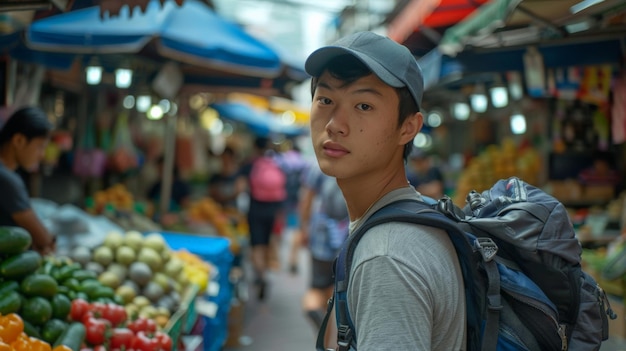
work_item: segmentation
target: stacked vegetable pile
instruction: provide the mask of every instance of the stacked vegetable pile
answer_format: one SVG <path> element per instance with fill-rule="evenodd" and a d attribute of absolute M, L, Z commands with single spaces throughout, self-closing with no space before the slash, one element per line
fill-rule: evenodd
<path fill-rule="evenodd" d="M 0 227 L 0 313 L 0 350 L 78 351 L 83 350 L 171 350 L 172 340 L 163 330 L 171 313 L 177 309 L 180 302 L 180 293 L 191 281 L 186 278 L 175 280 L 168 277 L 190 277 L 182 259 L 173 259 L 160 234 L 144 238 L 139 232 L 124 236 L 116 233 L 111 234 L 102 246 L 89 253 L 89 259 L 80 256 L 80 251 L 76 252 L 78 260 L 58 257 L 43 257 L 35 251 L 28 250 L 32 241 L 29 233 L 19 227 Z"/>
<path fill-rule="evenodd" d="M 113 291 L 118 303 L 123 304 L 128 315 L 134 315 L 155 320 L 158 326 L 163 327 L 167 324 L 170 316 L 179 308 L 183 293 L 190 283 L 197 284 L 203 292 L 208 283 L 210 266 L 205 263 L 196 262 L 192 264 L 190 256 L 195 256 L 188 253 L 179 254 L 170 249 L 163 238 L 159 233 L 152 233 L 145 236 L 136 231 L 129 231 L 125 233 L 113 232 L 107 234 L 101 246 L 91 250 L 85 247 L 77 247 L 69 254 L 72 260 L 79 263 L 85 268 L 97 274 L 97 279 L 100 283 Z"/>

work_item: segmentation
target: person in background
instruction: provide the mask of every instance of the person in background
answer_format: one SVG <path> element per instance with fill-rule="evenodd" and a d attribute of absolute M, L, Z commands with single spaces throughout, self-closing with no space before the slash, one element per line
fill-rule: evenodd
<path fill-rule="evenodd" d="M 39 107 L 24 107 L 14 112 L 2 127 L 0 131 L 0 188 L 4 194 L 0 199 L 0 226 L 20 226 L 29 232 L 32 238 L 32 249 L 44 255 L 53 253 L 55 249 L 55 237 L 47 230 L 31 207 L 28 191 L 23 181 L 16 172 L 20 168 L 25 171 L 32 172 L 38 169 L 43 158 L 53 126 L 48 120 L 46 114 Z"/>
<path fill-rule="evenodd" d="M 405 164 L 416 136 L 423 126 L 423 116 L 420 110 L 424 88 L 423 74 L 414 57 L 406 47 L 390 39 L 371 32 L 358 32 L 342 38 L 330 45 L 316 50 L 306 60 L 305 69 L 312 77 L 312 102 L 310 118 L 310 132 L 313 148 L 322 172 L 336 178 L 346 202 L 350 218 L 350 234 L 354 232 L 376 211 L 396 201 L 424 201 L 421 196 L 407 181 Z M 367 231 L 355 249 L 346 291 L 347 303 L 355 330 L 339 326 L 343 338 L 350 339 L 350 347 L 359 351 L 382 350 L 424 350 L 439 351 L 462 350 L 466 349 L 466 311 L 463 278 L 454 246 L 446 233 L 440 229 L 409 223 L 391 222 L 373 226 Z"/>
<path fill-rule="evenodd" d="M 188 204 L 191 194 L 191 190 L 188 184 L 180 178 L 178 170 L 176 166 L 173 167 L 172 180 L 170 198 L 168 213 L 178 212 Z M 164 169 L 164 156 L 162 155 L 156 159 L 156 167 L 159 175 L 159 179 L 149 190 L 147 196 L 155 205 L 159 209 L 162 185 L 162 180 Z M 162 217 L 164 214 L 160 214 Z"/>
<path fill-rule="evenodd" d="M 326 309 L 328 299 L 332 296 L 334 283 L 333 274 L 333 263 L 341 246 L 348 235 L 349 217 L 344 198 L 335 178 L 325 175 L 315 163 L 309 169 L 303 182 L 301 198 L 299 208 L 301 223 L 302 242 L 307 242 L 311 261 L 311 278 L 310 287 L 302 299 L 302 307 L 307 317 L 313 322 L 316 332 L 320 328 Z M 327 344 L 331 341 L 327 339 Z"/>
<path fill-rule="evenodd" d="M 310 164 L 303 157 L 299 148 L 290 141 L 289 149 L 280 153 L 279 162 L 281 167 L 285 170 L 286 176 L 286 183 L 287 197 L 285 202 L 284 215 L 284 225 L 283 234 L 290 230 L 290 250 L 288 260 L 289 271 L 293 274 L 298 273 L 298 255 L 301 244 L 301 235 L 299 222 L 300 215 L 298 210 L 301 191 L 302 180 Z M 282 238 L 287 239 L 286 235 Z"/>
<path fill-rule="evenodd" d="M 433 157 L 424 151 L 419 149 L 414 149 L 409 156 L 409 166 L 407 170 L 407 177 L 410 184 L 419 192 L 423 195 L 436 200 L 440 198 L 444 195 L 444 178 L 442 173 L 438 167 L 433 164 Z"/>
<path fill-rule="evenodd" d="M 258 289 L 257 296 L 259 300 L 264 300 L 266 296 L 270 238 L 276 224 L 277 218 L 281 215 L 286 197 L 286 177 L 284 171 L 280 168 L 276 159 L 276 152 L 271 149 L 270 139 L 263 137 L 257 137 L 254 142 L 254 148 L 251 160 L 242 166 L 240 175 L 246 182 L 250 197 L 250 201 L 247 216 L 250 238 L 250 245 L 252 249 L 252 264 L 255 276 L 254 283 Z"/>
<path fill-rule="evenodd" d="M 221 165 L 220 172 L 212 176 L 209 180 L 209 196 L 225 208 L 230 209 L 237 209 L 237 198 L 245 189 L 245 183 L 240 180 L 238 182 L 239 168 L 236 155 L 234 148 L 226 147 L 220 155 Z"/>

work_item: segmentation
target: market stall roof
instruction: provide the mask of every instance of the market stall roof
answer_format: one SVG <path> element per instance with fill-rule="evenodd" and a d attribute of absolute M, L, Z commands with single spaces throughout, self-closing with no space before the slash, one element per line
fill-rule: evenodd
<path fill-rule="evenodd" d="M 624 44 L 626 40 L 626 3 L 619 0 L 607 0 L 576 12 L 576 7 L 589 1 L 571 0 L 495 0 L 484 6 L 461 22 L 447 30 L 438 47 L 419 59 L 425 73 L 426 87 L 459 85 L 468 75 L 490 72 L 524 71 L 523 56 L 528 46 L 535 46 L 543 56 L 544 64 L 546 68 L 604 64 L 619 64 L 625 55 Z M 577 30 L 579 23 L 587 23 L 588 27 Z"/>
<path fill-rule="evenodd" d="M 469 47 L 489 48 L 508 47 L 562 39 L 576 39 L 582 37 L 597 37 L 603 35 L 619 36 L 624 37 L 626 33 L 626 3 L 622 0 L 606 0 L 602 1 L 582 0 L 495 0 L 484 5 L 477 11 L 446 31 L 439 45 L 439 50 L 448 55 L 453 56 Z"/>
<path fill-rule="evenodd" d="M 161 5 L 158 0 L 151 0 L 145 13 L 131 15 L 127 7 L 122 8 L 119 16 L 101 19 L 99 6 L 95 6 L 49 17 L 33 22 L 26 32 L 27 45 L 31 48 L 45 51 L 66 52 L 89 54 L 134 54 L 140 52 L 148 43 L 153 42 L 158 53 L 163 57 L 190 64 L 219 70 L 265 77 L 275 77 L 284 69 L 279 55 L 271 48 L 250 35 L 237 25 L 217 15 L 203 2 L 195 0 L 186 0 L 181 6 L 169 1 Z"/>
<path fill-rule="evenodd" d="M 433 31 L 439 32 L 439 29 L 446 28 L 459 22 L 489 0 L 410 0 L 406 1 L 400 1 L 397 6 L 402 8 L 394 12 L 398 13 L 389 20 L 387 35 L 392 39 L 402 43 L 409 40 L 412 42 L 416 39 L 410 39 L 415 33 L 424 32 L 432 47 L 436 46 L 437 38 L 428 37 L 433 35 Z"/>
<path fill-rule="evenodd" d="M 262 136 L 268 136 L 274 134 L 281 134 L 287 136 L 294 136 L 305 135 L 308 128 L 295 125 L 287 125 L 282 123 L 271 113 L 267 111 L 256 109 L 247 104 L 239 102 L 221 102 L 212 104 L 211 107 L 217 111 L 222 118 L 236 122 L 245 124 L 254 134 Z"/>

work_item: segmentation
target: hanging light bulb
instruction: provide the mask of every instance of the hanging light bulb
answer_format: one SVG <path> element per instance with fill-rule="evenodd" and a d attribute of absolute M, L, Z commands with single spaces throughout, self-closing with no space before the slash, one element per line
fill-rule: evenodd
<path fill-rule="evenodd" d="M 133 71 L 131 69 L 123 68 L 118 68 L 115 72 L 115 83 L 117 88 L 129 88 L 132 82 Z"/>
<path fill-rule="evenodd" d="M 490 96 L 492 104 L 496 108 L 500 108 L 508 106 L 508 91 L 502 82 L 500 75 L 498 73 L 495 77 L 494 85 L 490 89 Z"/>
<path fill-rule="evenodd" d="M 524 115 L 520 113 L 515 113 L 515 114 L 511 116 L 510 123 L 511 130 L 513 134 L 520 135 L 526 133 L 527 126 L 526 125 L 526 119 Z"/>
<path fill-rule="evenodd" d="M 483 84 L 477 84 L 473 92 L 470 96 L 470 100 L 472 108 L 475 112 L 482 113 L 486 111 L 488 106 L 488 100 L 485 92 L 485 88 Z"/>
<path fill-rule="evenodd" d="M 85 70 L 86 72 L 86 80 L 87 84 L 92 85 L 96 85 L 100 83 L 101 82 L 103 69 L 102 66 L 97 66 L 93 65 L 95 66 L 87 66 Z"/>
<path fill-rule="evenodd" d="M 468 104 L 464 102 L 458 102 L 453 104 L 453 116 L 458 120 L 468 120 L 471 112 Z"/>

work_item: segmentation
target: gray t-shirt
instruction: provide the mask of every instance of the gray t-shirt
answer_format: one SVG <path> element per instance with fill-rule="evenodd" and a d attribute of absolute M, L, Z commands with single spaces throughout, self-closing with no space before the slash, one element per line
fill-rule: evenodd
<path fill-rule="evenodd" d="M 3 194 L 0 197 L 0 226 L 16 226 L 11 214 L 29 209 L 31 207 L 27 189 L 24 183 L 17 173 L 9 169 L 0 161 L 0 192 Z"/>
<path fill-rule="evenodd" d="M 407 223 L 393 222 L 372 227 L 362 239 L 355 250 L 347 295 L 350 314 L 356 328 L 358 351 L 381 350 L 420 350 L 447 351 L 466 350 L 466 308 L 462 275 L 453 245 L 444 231 L 424 226 Z M 403 199 L 421 199 L 420 195 L 410 186 L 392 191 L 376 202 L 362 218 L 350 224 L 350 234 L 378 209 L 391 202 Z"/>

